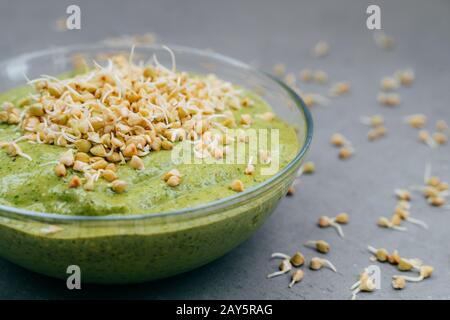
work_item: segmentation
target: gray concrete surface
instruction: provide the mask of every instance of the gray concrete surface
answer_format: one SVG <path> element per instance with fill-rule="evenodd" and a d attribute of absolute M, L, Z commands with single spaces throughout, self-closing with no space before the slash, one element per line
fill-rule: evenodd
<path fill-rule="evenodd" d="M 33 1 L 2 0 L 0 4 L 0 59 L 54 45 L 91 42 L 118 35 L 154 32 L 164 42 L 216 50 L 267 70 L 276 62 L 284 62 L 294 73 L 304 67 L 321 68 L 327 71 L 333 80 L 349 80 L 352 86 L 352 95 L 333 100 L 330 106 L 314 108 L 315 129 L 313 146 L 309 158 L 317 163 L 317 174 L 301 179 L 296 196 L 284 199 L 274 214 L 252 238 L 228 255 L 200 269 L 162 281 L 132 286 L 84 286 L 80 292 L 68 292 L 64 283 L 26 271 L 0 259 L 0 298 L 28 298 L 32 299 L 73 298 L 218 299 L 347 299 L 350 294 L 349 287 L 362 269 L 370 264 L 365 248 L 367 244 L 399 250 L 407 257 L 417 256 L 437 268 L 432 278 L 421 283 L 410 285 L 400 293 L 390 288 L 390 277 L 397 272 L 390 265 L 380 265 L 382 272 L 382 289 L 371 294 L 361 294 L 360 299 L 450 299 L 450 211 L 430 208 L 419 195 L 414 200 L 413 215 L 430 223 L 429 232 L 413 226 L 405 233 L 379 229 L 374 223 L 379 215 L 391 215 L 395 202 L 392 189 L 420 182 L 426 161 L 431 161 L 435 173 L 449 181 L 450 145 L 432 151 L 416 141 L 416 132 L 402 123 L 403 117 L 413 113 L 425 113 L 433 121 L 440 119 L 450 120 L 450 3 L 446 1 L 356 1 L 345 0 L 333 1 L 267 1 L 263 0 L 199 1 Z M 304 281 L 292 289 L 287 289 L 288 277 L 266 280 L 265 276 L 277 267 L 268 258 L 273 251 L 292 252 L 300 248 L 309 258 L 316 254 L 302 247 L 303 241 L 323 238 L 333 245 L 328 257 L 340 270 L 336 275 L 327 270 L 316 272 L 307 270 Z M 375 101 L 379 79 L 405 66 L 416 70 L 417 79 L 412 88 L 401 89 L 402 105 L 394 109 L 381 108 Z M 365 9 L 369 3 L 381 5 L 383 29 L 398 41 L 395 50 L 387 52 L 375 47 L 371 32 L 365 28 Z M 386 117 L 389 137 L 372 144 L 366 141 L 367 128 L 357 122 L 360 116 L 380 113 Z M 347 238 L 341 240 L 333 230 L 320 230 L 314 224 L 319 215 L 333 215 L 346 210 L 351 216 L 351 223 L 344 227 Z M 56 20 L 64 16 L 66 5 L 80 3 L 82 12 L 82 31 L 58 32 L 54 27 Z M 327 142 L 333 132 L 342 132 L 354 143 L 357 155 L 347 162 L 338 161 L 336 151 Z M 308 55 L 310 49 L 317 40 L 327 40 L 332 47 L 328 58 L 317 60 Z M 327 88 L 310 85 L 303 90 L 325 93 Z"/>

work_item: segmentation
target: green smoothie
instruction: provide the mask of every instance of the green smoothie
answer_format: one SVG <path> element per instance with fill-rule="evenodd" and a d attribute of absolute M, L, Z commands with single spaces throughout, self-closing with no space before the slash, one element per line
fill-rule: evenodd
<path fill-rule="evenodd" d="M 145 170 L 137 171 L 126 165 L 119 166 L 118 176 L 130 185 L 126 193 L 116 194 L 109 189 L 107 181 L 99 180 L 94 191 L 86 191 L 82 188 L 68 189 L 69 175 L 62 180 L 54 175 L 54 161 L 58 160 L 64 148 L 59 146 L 40 144 L 32 144 L 26 141 L 17 143 L 24 152 L 32 157 L 32 161 L 22 158 L 12 158 L 0 150 L 0 204 L 41 212 L 75 215 L 141 214 L 173 211 L 206 203 L 235 194 L 228 186 L 235 179 L 240 179 L 248 189 L 271 177 L 261 175 L 258 164 L 255 164 L 255 172 L 252 176 L 243 174 L 247 164 L 187 164 L 173 165 L 170 151 L 164 150 L 152 153 L 144 158 Z M 280 169 L 290 162 L 299 150 L 298 140 L 294 128 L 277 118 L 268 122 L 256 116 L 272 109 L 261 99 L 251 94 L 254 105 L 247 110 L 235 111 L 237 119 L 244 112 L 252 115 L 254 120 L 250 128 L 279 129 L 280 145 Z M 164 173 L 175 167 L 183 174 L 183 183 L 175 189 L 167 186 L 162 178 Z M 20 130 L 14 125 L 0 124 L 0 141 L 11 141 L 21 136 Z M 15 101 L 16 92 L 0 94 L 0 105 L 5 101 Z"/>
<path fill-rule="evenodd" d="M 70 167 L 66 176 L 58 178 L 55 174 L 55 164 L 67 148 L 49 144 L 39 144 L 24 140 L 16 142 L 23 152 L 32 158 L 12 157 L 0 149 L 0 205 L 44 213 L 52 213 L 66 217 L 77 216 L 74 220 L 65 221 L 56 219 L 26 218 L 0 210 L 0 253 L 4 257 L 27 268 L 52 276 L 65 278 L 67 266 L 74 264 L 80 266 L 84 281 L 102 283 L 123 283 L 138 282 L 165 277 L 195 268 L 222 255 L 243 241 L 260 226 L 286 192 L 301 163 L 297 164 L 270 186 L 261 191 L 256 198 L 249 198 L 233 204 L 220 206 L 213 212 L 203 209 L 186 214 L 163 217 L 151 217 L 161 212 L 169 212 L 201 206 L 239 194 L 229 186 L 238 178 L 249 191 L 273 176 L 262 174 L 260 169 L 266 165 L 254 160 L 254 173 L 245 174 L 248 163 L 173 163 L 172 150 L 162 150 L 142 156 L 145 168 L 141 170 L 135 170 L 126 163 L 118 165 L 117 176 L 129 186 L 124 193 L 116 193 L 111 190 L 111 183 L 103 179 L 98 179 L 93 190 L 67 187 L 74 171 Z M 236 129 L 277 129 L 279 133 L 279 171 L 292 161 L 301 148 L 295 129 L 276 116 L 269 121 L 260 116 L 273 110 L 261 97 L 247 91 L 243 94 L 251 103 L 251 107 L 233 110 L 234 117 L 239 120 L 244 113 L 252 118 L 251 124 L 236 123 Z M 2 123 L 0 127 L 0 141 L 14 141 L 24 134 L 18 126 Z M 30 88 L 19 88 L 0 95 L 0 106 L 5 100 L 15 103 L 29 93 Z M 168 171 L 175 168 L 182 174 L 182 182 L 174 187 L 168 185 L 163 178 Z M 84 221 L 78 217 L 107 216 L 115 218 L 104 221 Z M 135 214 L 142 215 L 141 219 L 121 219 Z"/>

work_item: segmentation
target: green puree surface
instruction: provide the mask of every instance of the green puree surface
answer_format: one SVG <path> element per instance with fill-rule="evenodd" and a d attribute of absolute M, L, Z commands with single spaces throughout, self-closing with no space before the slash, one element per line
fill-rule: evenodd
<path fill-rule="evenodd" d="M 22 150 L 33 158 L 32 162 L 22 157 L 13 158 L 0 149 L 0 204 L 34 211 L 67 215 L 84 215 L 88 216 L 118 214 L 124 215 L 166 212 L 196 206 L 236 194 L 228 187 L 234 179 L 240 179 L 244 184 L 246 190 L 271 177 L 260 173 L 260 164 L 255 164 L 256 172 L 252 175 L 244 175 L 246 164 L 173 164 L 170 151 L 152 152 L 144 158 L 145 170 L 137 171 L 125 164 L 119 166 L 118 175 L 119 179 L 126 181 L 128 185 L 126 193 L 116 194 L 110 190 L 109 183 L 100 178 L 96 184 L 94 191 L 86 191 L 82 188 L 71 189 L 67 186 L 73 173 L 70 169 L 66 178 L 58 178 L 54 173 L 54 163 L 66 149 L 62 147 L 42 144 L 31 144 L 25 140 L 18 143 Z M 257 96 L 246 93 L 254 102 L 253 106 L 236 111 L 236 119 L 239 123 L 240 114 L 247 113 L 252 115 L 253 121 L 251 128 L 258 129 L 262 128 L 279 129 L 280 145 L 280 170 L 294 158 L 300 147 L 294 128 L 278 118 L 270 122 L 260 119 L 257 115 L 271 110 L 270 106 Z M 20 129 L 14 125 L 0 124 L 0 141 L 11 141 L 21 136 Z M 162 177 L 168 170 L 176 168 L 182 173 L 182 183 L 174 188 L 167 186 Z M 5 101 L 15 101 L 28 92 L 29 88 L 17 88 L 0 95 L 0 105 Z"/>

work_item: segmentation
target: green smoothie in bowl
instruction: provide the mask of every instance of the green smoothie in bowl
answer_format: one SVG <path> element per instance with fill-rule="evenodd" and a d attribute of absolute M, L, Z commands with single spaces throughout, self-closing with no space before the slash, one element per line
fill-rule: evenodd
<path fill-rule="evenodd" d="M 249 237 L 273 210 L 292 182 L 310 138 L 309 128 L 287 123 L 262 97 L 244 86 L 229 82 L 214 74 L 199 74 L 177 70 L 175 56 L 179 52 L 167 49 L 172 57 L 171 65 L 165 67 L 155 57 L 151 63 L 134 62 L 132 56 L 110 55 L 103 65 L 96 63 L 83 72 L 57 77 L 43 75 L 30 80 L 28 85 L 0 93 L 0 256 L 27 268 L 53 277 L 66 278 L 68 265 L 80 266 L 83 281 L 101 283 L 130 283 L 162 278 L 195 268 L 221 256 Z M 271 81 L 290 95 L 294 95 L 291 91 L 267 77 L 266 81 Z"/>

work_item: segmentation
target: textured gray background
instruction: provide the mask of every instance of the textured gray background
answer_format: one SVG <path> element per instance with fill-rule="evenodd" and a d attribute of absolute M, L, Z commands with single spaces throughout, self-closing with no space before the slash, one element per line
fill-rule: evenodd
<path fill-rule="evenodd" d="M 392 189 L 421 182 L 425 162 L 431 161 L 435 172 L 450 181 L 449 163 L 450 145 L 433 151 L 416 142 L 416 132 L 402 123 L 404 115 L 420 112 L 427 114 L 432 121 L 442 118 L 450 121 L 450 18 L 450 3 L 446 1 L 294 1 L 88 1 L 12 1 L 2 0 L 0 4 L 0 59 L 50 46 L 97 41 L 108 37 L 152 31 L 164 42 L 216 50 L 267 70 L 276 62 L 284 62 L 294 73 L 304 67 L 319 67 L 327 71 L 333 80 L 349 80 L 352 86 L 352 95 L 333 100 L 329 107 L 314 108 L 315 132 L 313 145 L 309 158 L 316 162 L 317 174 L 303 178 L 294 197 L 285 199 L 264 226 L 247 242 L 221 259 L 195 271 L 165 280 L 134 286 L 84 286 L 80 292 L 71 292 L 65 289 L 65 283 L 31 273 L 0 259 L 0 298 L 65 298 L 240 299 L 347 299 L 350 294 L 349 288 L 362 268 L 370 264 L 365 248 L 367 244 L 399 250 L 407 257 L 418 256 L 437 268 L 432 278 L 396 293 L 390 286 L 390 277 L 397 271 L 389 265 L 382 265 L 382 290 L 369 294 L 361 294 L 360 299 L 450 299 L 450 235 L 449 231 L 450 211 L 429 208 L 420 196 L 414 200 L 413 215 L 428 222 L 431 227 L 428 232 L 410 225 L 407 233 L 382 230 L 374 224 L 379 215 L 390 215 L 395 204 Z M 301 246 L 305 240 L 322 238 L 332 243 L 332 251 L 327 257 L 335 263 L 340 273 L 334 274 L 327 270 L 312 272 L 308 270 L 302 283 L 289 290 L 287 276 L 266 281 L 265 276 L 277 267 L 268 259 L 273 251 L 291 252 L 300 248 L 309 258 L 316 254 Z M 375 100 L 379 79 L 405 66 L 416 70 L 417 79 L 412 88 L 399 90 L 404 103 L 396 109 L 388 109 L 378 106 Z M 381 5 L 383 28 L 397 39 L 397 47 L 390 53 L 375 47 L 371 32 L 365 28 L 365 9 L 369 3 Z M 357 122 L 360 116 L 381 113 L 387 118 L 389 137 L 373 144 L 366 141 L 367 128 Z M 341 211 L 349 211 L 352 223 L 345 227 L 346 239 L 340 239 L 333 230 L 319 230 L 314 224 L 319 215 L 333 215 Z M 82 11 L 82 31 L 58 32 L 54 27 L 57 19 L 64 17 L 66 5 L 80 3 Z M 357 151 L 356 157 L 346 162 L 338 161 L 336 151 L 328 143 L 329 136 L 336 131 L 343 133 L 352 141 Z M 331 55 L 321 60 L 310 57 L 309 50 L 317 40 L 327 40 L 331 46 Z M 326 87 L 304 86 L 305 91 L 326 92 Z"/>

